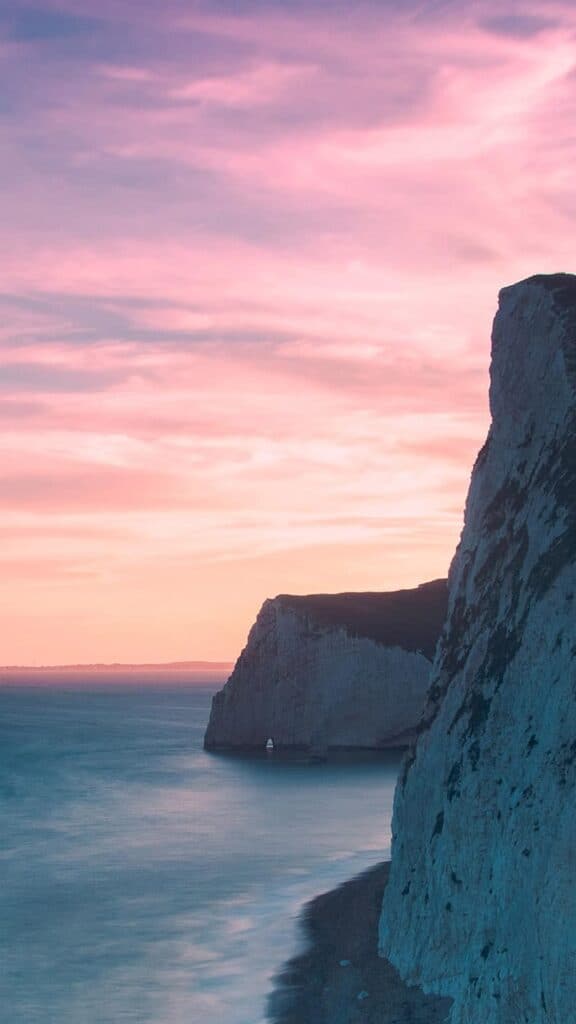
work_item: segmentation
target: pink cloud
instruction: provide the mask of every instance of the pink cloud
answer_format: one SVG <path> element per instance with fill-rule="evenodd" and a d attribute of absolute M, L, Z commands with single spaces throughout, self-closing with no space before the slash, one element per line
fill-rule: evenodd
<path fill-rule="evenodd" d="M 36 634 L 39 661 L 234 656 L 260 601 L 274 591 L 400 587 L 445 572 L 455 543 L 473 456 L 486 430 L 490 325 L 499 287 L 533 272 L 571 268 L 573 245 L 573 99 L 576 17 L 570 4 L 526 4 L 517 23 L 493 3 L 418 8 L 361 4 L 342 9 L 252 10 L 240 17 L 209 6 L 104 1 L 97 11 L 111 37 L 110 54 L 79 49 L 63 63 L 55 43 L 20 40 L 3 48 L 16 113 L 6 118 L 4 169 L 15 185 L 2 196 L 5 260 L 0 301 L 0 454 L 3 464 L 0 541 L 10 548 L 0 599 L 13 661 L 24 660 L 30 633 Z M 85 0 L 58 0 L 45 8 L 93 15 Z"/>
<path fill-rule="evenodd" d="M 289 95 L 291 87 L 306 80 L 309 88 L 314 86 L 310 81 L 315 71 L 313 66 L 266 63 L 261 63 L 233 75 L 195 79 L 172 87 L 167 94 L 172 99 L 186 101 L 197 101 L 204 104 L 235 108 L 250 108 L 273 104 L 283 95 Z"/>

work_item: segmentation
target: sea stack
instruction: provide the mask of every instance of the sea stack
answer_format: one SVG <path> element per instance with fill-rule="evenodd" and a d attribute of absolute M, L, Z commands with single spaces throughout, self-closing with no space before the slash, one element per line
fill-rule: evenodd
<path fill-rule="evenodd" d="M 566 1024 L 576 1016 L 576 277 L 564 274 L 534 277 L 502 291 L 493 331 L 490 400 L 493 424 L 473 471 L 461 541 L 450 571 L 448 620 L 436 656 L 424 726 L 396 790 L 391 877 L 384 898 L 380 930 L 381 953 L 392 961 L 406 981 L 454 999 L 450 1024 Z"/>
<path fill-rule="evenodd" d="M 263 749 L 271 738 L 275 750 L 285 748 L 305 749 L 320 756 L 331 748 L 373 748 L 402 747 L 412 738 L 424 706 L 433 655 L 446 613 L 447 593 L 446 580 L 437 580 L 414 589 L 395 592 L 300 596 L 281 595 L 264 603 L 227 685 L 215 696 L 205 737 L 206 749 Z"/>

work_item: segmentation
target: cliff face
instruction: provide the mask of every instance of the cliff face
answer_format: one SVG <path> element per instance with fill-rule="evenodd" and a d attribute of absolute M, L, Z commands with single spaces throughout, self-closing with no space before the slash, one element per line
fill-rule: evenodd
<path fill-rule="evenodd" d="M 412 735 L 423 708 L 434 649 L 446 614 L 447 594 L 445 581 L 436 581 L 415 589 L 388 594 L 350 594 L 297 597 L 284 595 L 265 602 L 226 686 L 214 697 L 205 742 L 207 748 L 262 748 L 270 737 L 276 746 L 321 749 L 329 747 L 387 747 L 404 745 Z"/>
<path fill-rule="evenodd" d="M 380 931 L 381 953 L 392 960 L 406 980 L 455 999 L 450 1024 L 564 1024 L 575 1019 L 576 972 L 576 277 L 537 277 L 503 290 L 494 326 L 490 394 L 493 423 L 474 469 L 461 541 L 450 572 L 448 621 L 436 656 L 424 728 L 397 788 L 391 877 L 384 900 Z"/>

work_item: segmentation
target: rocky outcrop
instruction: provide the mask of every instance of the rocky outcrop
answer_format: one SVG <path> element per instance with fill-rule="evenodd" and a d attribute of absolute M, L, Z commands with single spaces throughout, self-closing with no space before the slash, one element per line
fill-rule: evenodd
<path fill-rule="evenodd" d="M 575 1019 L 576 981 L 576 278 L 563 274 L 535 277 L 502 291 L 494 325 L 490 393 L 492 425 L 473 472 L 462 537 L 450 572 L 448 620 L 436 657 L 424 727 L 397 788 L 391 877 L 384 898 L 380 935 L 381 952 L 394 963 L 405 980 L 454 999 L 450 1024 L 564 1024 Z"/>
<path fill-rule="evenodd" d="M 447 599 L 446 581 L 438 580 L 412 590 L 383 594 L 347 594 L 300 597 L 283 595 L 265 602 L 227 684 L 214 698 L 205 740 L 205 748 L 262 748 L 271 737 L 276 747 L 305 748 L 320 752 L 333 747 L 383 748 L 405 745 L 413 734 L 423 708 L 433 654 L 445 616 Z"/>

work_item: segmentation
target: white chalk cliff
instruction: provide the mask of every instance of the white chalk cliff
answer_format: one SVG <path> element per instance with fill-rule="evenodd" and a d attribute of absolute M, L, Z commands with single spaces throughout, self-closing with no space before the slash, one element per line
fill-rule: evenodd
<path fill-rule="evenodd" d="M 445 616 L 447 600 L 446 580 L 439 580 L 414 589 L 385 594 L 354 594 L 298 596 L 281 595 L 265 602 L 249 635 L 248 641 L 225 687 L 214 698 L 205 740 L 206 748 L 262 748 L 271 737 L 276 747 L 322 750 L 333 747 L 356 747 L 377 748 L 402 746 L 411 738 L 424 706 L 433 655 Z"/>
<path fill-rule="evenodd" d="M 384 899 L 380 930 L 381 952 L 396 965 L 405 980 L 454 999 L 450 1024 L 569 1024 L 576 1019 L 576 277 L 561 274 L 535 277 L 503 290 L 494 325 L 490 393 L 492 427 L 474 468 L 461 541 L 450 572 L 448 619 L 436 657 L 424 727 L 397 786 L 391 875 Z"/>

